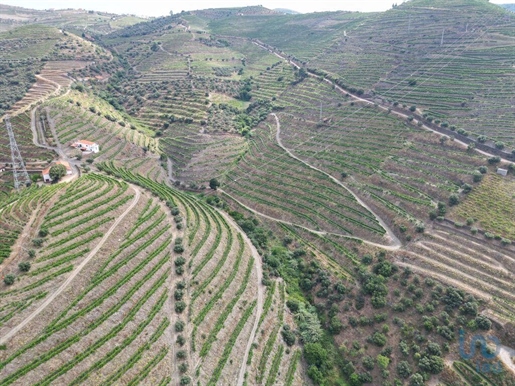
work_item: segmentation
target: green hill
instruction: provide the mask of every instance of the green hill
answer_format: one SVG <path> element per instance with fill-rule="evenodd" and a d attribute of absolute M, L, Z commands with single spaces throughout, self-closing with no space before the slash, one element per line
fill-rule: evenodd
<path fill-rule="evenodd" d="M 515 123 L 515 27 L 510 12 L 485 0 L 411 0 L 383 12 L 325 12 L 301 14 L 257 6 L 198 10 L 148 19 L 78 10 L 38 11 L 0 6 L 0 110 L 8 111 L 21 154 L 34 184 L 15 192 L 9 137 L 0 138 L 0 311 L 0 386 L 13 384 L 292 385 L 513 385 L 515 378 L 510 372 L 480 372 L 476 364 L 511 366 L 505 357 L 486 363 L 480 349 L 470 361 L 460 351 L 472 336 L 496 336 L 505 347 L 514 347 L 515 321 L 514 247 Z M 47 186 L 37 179 L 58 160 L 69 162 L 72 173 Z M 95 141 L 101 149 L 95 154 L 71 146 L 79 140 Z"/>

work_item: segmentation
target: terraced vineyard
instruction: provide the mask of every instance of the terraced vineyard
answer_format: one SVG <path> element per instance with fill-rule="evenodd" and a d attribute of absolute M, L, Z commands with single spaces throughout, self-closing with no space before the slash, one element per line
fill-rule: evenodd
<path fill-rule="evenodd" d="M 52 62 L 47 62 L 40 73 L 36 77 L 36 83 L 30 88 L 25 96 L 15 104 L 12 106 L 11 111 L 15 114 L 26 111 L 37 102 L 45 100 L 54 95 L 58 95 L 62 89 L 70 86 L 72 81 L 68 76 L 69 72 L 80 69 L 86 66 L 89 63 L 82 61 L 54 61 Z"/>
<path fill-rule="evenodd" d="M 377 15 L 348 29 L 345 37 L 339 37 L 334 44 L 309 63 L 310 67 L 323 69 L 342 79 L 345 84 L 356 88 L 373 89 L 371 95 L 392 102 L 396 101 L 407 106 L 416 105 L 434 119 L 444 120 L 477 136 L 485 135 L 495 142 L 501 141 L 510 146 L 515 144 L 510 128 L 513 117 L 510 107 L 513 96 L 511 92 L 514 72 L 511 60 L 514 42 L 512 38 L 514 29 L 508 14 L 503 12 L 500 8 L 485 2 L 468 2 L 456 1 L 451 3 L 445 2 L 433 2 L 429 5 L 407 4 Z M 450 12 L 457 17 L 447 18 Z M 475 90 L 483 89 L 479 96 Z"/>
<path fill-rule="evenodd" d="M 259 280 L 251 245 L 229 219 L 194 198 L 107 163 L 104 168 L 113 174 L 136 183 L 160 198 L 154 198 L 122 182 L 96 174 L 83 177 L 65 188 L 58 185 L 31 194 L 11 208 L 6 204 L 2 213 L 6 220 L 14 216 L 22 205 L 35 206 L 41 222 L 29 224 L 30 231 L 42 240 L 41 247 L 30 247 L 31 240 L 24 240 L 26 247 L 34 248 L 35 257 L 22 257 L 31 263 L 29 273 L 20 274 L 16 284 L 4 288 L 1 294 L 5 306 L 1 309 L 3 341 L 8 343 L 1 360 L 2 384 L 17 382 L 36 382 L 47 384 L 56 381 L 77 384 L 89 380 L 110 384 L 119 382 L 164 381 L 170 376 L 175 379 L 198 376 L 203 383 L 215 384 L 236 379 L 257 317 L 261 311 Z M 164 203 L 177 206 L 184 219 L 172 221 Z M 46 212 L 39 208 L 34 196 L 41 199 L 51 197 Z M 44 364 L 58 358 L 63 364 L 57 369 Z M 42 350 L 47 353 L 35 359 L 33 352 Z M 102 244 L 111 231 L 110 244 Z M 239 320 L 236 329 L 231 328 L 232 320 Z M 174 348 L 164 343 L 177 340 Z M 68 284 L 79 271 L 73 286 Z M 119 221 L 124 214 L 132 220 Z M 13 328 L 18 332 L 11 338 Z"/>
<path fill-rule="evenodd" d="M 262 332 L 256 341 L 247 363 L 250 367 L 247 377 L 247 384 L 261 384 L 272 385 L 276 382 L 281 382 L 285 385 L 294 385 L 302 382 L 301 367 L 299 363 L 300 352 L 297 346 L 291 347 L 282 342 L 281 331 L 285 325 L 291 326 L 294 322 L 292 316 L 285 307 L 285 290 L 284 283 L 274 284 L 274 285 L 268 288 L 264 308 L 264 312 L 259 321 L 259 327 Z"/>
<path fill-rule="evenodd" d="M 222 175 L 228 169 L 232 168 L 238 158 L 245 150 L 246 146 L 243 138 L 239 136 L 229 135 L 214 135 L 185 132 L 186 136 L 181 136 L 169 138 L 164 138 L 160 140 L 160 145 L 165 154 L 169 154 L 172 164 L 173 176 L 187 183 L 204 184 L 211 178 Z"/>
<path fill-rule="evenodd" d="M 7 30 L 31 23 L 31 22 L 36 21 L 40 24 L 64 28 L 74 31 L 82 31 L 87 28 L 90 31 L 97 33 L 106 33 L 143 21 L 144 19 L 127 15 L 123 16 L 101 12 L 90 12 L 86 10 L 62 9 L 56 10 L 52 9 L 40 10 L 36 10 L 6 5 L 2 5 L 0 21 L 1 19 L 2 28 Z"/>
<path fill-rule="evenodd" d="M 96 159 L 121 159 L 125 161 L 138 161 L 138 170 L 156 174 L 159 168 L 158 157 L 147 152 L 156 151 L 158 145 L 156 140 L 148 135 L 141 129 L 132 128 L 118 115 L 103 104 L 97 102 L 93 99 L 80 93 L 74 93 L 51 101 L 44 105 L 42 115 L 46 116 L 48 121 L 45 134 L 46 141 L 53 145 L 59 144 L 64 147 L 66 153 L 71 157 L 76 156 L 79 152 L 69 146 L 77 140 L 86 139 L 98 143 L 100 147 L 100 152 L 89 157 Z"/>
<path fill-rule="evenodd" d="M 475 167 L 487 164 L 481 158 L 466 152 L 449 142 L 440 142 L 437 136 L 419 130 L 367 104 L 363 104 L 332 90 L 326 82 L 309 79 L 284 94 L 283 98 L 289 103 L 287 109 L 277 115 L 281 129 L 280 137 L 283 145 L 301 159 L 321 168 L 335 178 L 340 178 L 345 173 L 343 182 L 360 194 L 384 218 L 389 218 L 391 224 L 399 226 L 407 221 L 414 223 L 424 220 L 428 213 L 439 201 L 446 202 L 450 194 L 458 191 L 462 183 L 472 183 Z M 319 121 L 320 110 L 316 105 L 317 99 L 322 106 L 322 121 Z"/>
<path fill-rule="evenodd" d="M 180 245 L 183 245 L 184 252 L 179 252 L 182 257 L 175 259 L 176 273 L 184 277 L 186 281 L 175 286 L 174 297 L 176 301 L 175 311 L 183 316 L 180 320 L 193 322 L 178 329 L 188 341 L 191 333 L 191 358 L 189 362 L 190 368 L 194 370 L 202 383 L 211 384 L 225 383 L 237 378 L 242 364 L 241 357 L 247 350 L 247 341 L 255 332 L 254 321 L 261 312 L 261 295 L 262 289 L 255 263 L 256 254 L 250 245 L 234 227 L 232 220 L 189 196 L 169 189 L 150 180 L 116 167 L 112 163 L 101 166 L 105 170 L 149 189 L 168 202 L 172 200 L 177 203 L 185 215 L 186 229 Z M 177 241 L 173 250 L 181 250 L 177 246 Z"/>
<path fill-rule="evenodd" d="M 17 244 L 26 224 L 36 221 L 39 214 L 45 212 L 45 207 L 49 207 L 50 203 L 46 203 L 42 200 L 48 200 L 60 187 L 56 186 L 43 191 L 33 188 L 23 191 L 19 194 L 7 195 L 2 195 L 0 203 L 0 219 L 2 226 L 0 227 L 1 231 L 0 270 L 4 274 L 5 264 L 1 265 L 4 260 L 9 258 L 13 252 L 13 246 Z"/>
<path fill-rule="evenodd" d="M 52 160 L 54 158 L 54 154 L 49 150 L 37 147 L 33 143 L 33 139 L 32 132 L 30 128 L 31 122 L 31 118 L 29 113 L 25 113 L 11 117 L 10 120 L 17 143 L 21 154 L 24 158 L 26 162 L 39 161 L 43 160 L 44 161 Z M 2 135 L 0 138 L 0 162 L 7 164 L 12 161 L 8 135 Z M 5 124 L 2 120 L 2 128 L 5 132 Z"/>
<path fill-rule="evenodd" d="M 361 206 L 352 194 L 322 172 L 314 170 L 300 162 L 292 161 L 275 142 L 276 129 L 269 124 L 260 126 L 253 138 L 248 152 L 236 168 L 228 174 L 224 190 L 248 206 L 271 217 L 318 231 L 340 234 L 351 237 L 365 237 L 370 240 L 381 241 L 386 232 L 371 212 Z"/>
<path fill-rule="evenodd" d="M 515 272 L 515 251 L 511 248 L 502 248 L 494 243 L 485 244 L 482 239 L 435 223 L 435 228 L 424 238 L 414 243 L 404 252 L 400 253 L 397 259 L 399 265 L 411 267 L 415 272 L 425 273 L 429 272 L 438 279 L 465 290 L 484 300 L 492 311 L 494 317 L 506 321 L 515 321 L 515 298 L 512 278 Z"/>
<path fill-rule="evenodd" d="M 258 6 L 187 11 L 147 20 L 92 11 L 33 11 L 0 5 L 0 53 L 1 111 L 9 111 L 16 138 L 33 183 L 15 193 L 8 138 L 0 138 L 0 385 L 259 385 L 464 385 L 511 386 L 515 379 L 512 347 L 515 343 L 515 225 L 513 148 L 513 17 L 486 0 L 411 0 L 382 13 L 326 12 L 294 15 Z M 70 145 L 81 139 L 99 143 L 100 153 L 81 152 Z M 70 163 L 73 174 L 60 179 L 56 159 Z M 53 184 L 37 182 L 43 168 L 49 168 Z M 496 343 L 499 354 L 490 361 L 486 340 Z M 480 371 L 479 365 L 499 366 L 501 373 Z M 464 344 L 475 358 L 463 355 Z"/>
<path fill-rule="evenodd" d="M 476 224 L 483 230 L 510 240 L 515 239 L 515 184 L 511 181 L 506 181 L 501 177 L 497 175 L 488 175 L 483 183 L 478 189 L 474 190 L 463 204 L 458 207 L 455 213 L 460 222 L 466 223 L 468 219 L 479 219 L 479 224 Z"/>

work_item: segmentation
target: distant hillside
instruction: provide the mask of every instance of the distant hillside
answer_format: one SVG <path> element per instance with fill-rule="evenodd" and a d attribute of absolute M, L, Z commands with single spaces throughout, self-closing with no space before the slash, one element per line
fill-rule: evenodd
<path fill-rule="evenodd" d="M 191 14 L 211 20 L 218 19 L 224 19 L 228 17 L 239 16 L 256 16 L 273 15 L 277 15 L 279 12 L 271 10 L 259 5 L 260 6 L 252 6 L 237 8 L 215 8 L 193 11 L 189 13 Z"/>
<path fill-rule="evenodd" d="M 276 8 L 273 10 L 279 13 L 288 14 L 296 15 L 294 14 L 299 14 L 301 13 L 293 10 L 282 8 Z"/>
<path fill-rule="evenodd" d="M 500 6 L 512 12 L 515 12 L 515 4 L 500 4 Z"/>
<path fill-rule="evenodd" d="M 80 9 L 79 10 L 71 9 L 53 10 L 55 9 L 41 10 L 37 10 L 0 4 L 0 31 L 3 31 L 15 28 L 21 25 L 36 23 L 65 29 L 79 35 L 84 31 L 96 34 L 105 34 L 147 20 L 131 15 L 120 15 L 109 13 Z"/>

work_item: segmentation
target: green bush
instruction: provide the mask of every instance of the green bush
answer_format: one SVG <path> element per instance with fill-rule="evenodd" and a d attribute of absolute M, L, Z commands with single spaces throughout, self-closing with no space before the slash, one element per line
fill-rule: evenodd
<path fill-rule="evenodd" d="M 475 171 L 477 172 L 474 172 L 473 177 L 473 182 L 476 183 L 481 182 L 483 178 L 483 174 L 479 171 Z"/>
<path fill-rule="evenodd" d="M 180 320 L 176 322 L 174 328 L 175 328 L 175 332 L 182 332 L 184 331 L 185 323 L 182 321 Z"/>
<path fill-rule="evenodd" d="M 491 164 L 496 164 L 500 162 L 501 160 L 501 158 L 499 156 L 496 156 L 488 158 L 488 163 Z"/>
<path fill-rule="evenodd" d="M 287 300 L 286 304 L 289 309 L 290 309 L 292 313 L 294 313 L 298 312 L 300 306 L 298 301 L 294 300 Z"/>
<path fill-rule="evenodd" d="M 293 346 L 294 345 L 296 340 L 295 333 L 292 331 L 290 326 L 286 324 L 285 324 L 282 329 L 281 334 L 285 343 L 289 346 Z"/>
<path fill-rule="evenodd" d="M 459 204 L 459 195 L 455 193 L 454 193 L 449 196 L 449 204 L 450 206 L 454 206 L 458 204 Z"/>
<path fill-rule="evenodd" d="M 15 275 L 11 274 L 6 274 L 4 278 L 4 282 L 6 285 L 10 285 L 14 284 L 16 278 Z"/>
<path fill-rule="evenodd" d="M 412 370 L 408 362 L 406 361 L 401 361 L 397 366 L 397 373 L 401 378 L 405 379 L 409 378 L 412 373 Z"/>
<path fill-rule="evenodd" d="M 386 336 L 384 334 L 377 331 L 371 336 L 371 341 L 376 345 L 380 347 L 384 346 L 386 344 L 387 340 Z"/>
<path fill-rule="evenodd" d="M 37 238 L 32 240 L 32 244 L 36 247 L 41 247 L 43 245 L 44 239 L 40 238 Z"/>
<path fill-rule="evenodd" d="M 364 368 L 368 370 L 373 370 L 375 366 L 375 359 L 368 355 L 364 357 L 362 361 L 363 365 Z"/>
<path fill-rule="evenodd" d="M 475 320 L 477 327 L 483 330 L 490 330 L 492 323 L 487 317 L 482 315 L 478 315 Z"/>
<path fill-rule="evenodd" d="M 182 313 L 186 308 L 187 307 L 185 302 L 183 301 L 179 301 L 175 303 L 175 312 L 178 313 Z"/>
<path fill-rule="evenodd" d="M 30 262 L 21 262 L 18 264 L 19 270 L 23 272 L 28 272 L 30 270 L 31 266 Z"/>
<path fill-rule="evenodd" d="M 186 342 L 185 338 L 181 335 L 178 335 L 176 339 L 176 343 L 177 343 L 181 346 L 183 346 Z"/>

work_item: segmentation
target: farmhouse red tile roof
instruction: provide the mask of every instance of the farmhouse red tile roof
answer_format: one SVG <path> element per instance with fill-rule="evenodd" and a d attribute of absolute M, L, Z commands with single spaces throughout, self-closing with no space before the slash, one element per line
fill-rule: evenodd
<path fill-rule="evenodd" d="M 65 161 L 58 161 L 54 164 L 59 165 L 64 165 L 67 170 L 67 171 L 71 170 L 71 167 L 69 163 Z M 49 175 L 51 167 L 45 168 L 42 172 L 43 175 Z"/>
<path fill-rule="evenodd" d="M 78 143 L 86 145 L 93 145 L 96 143 L 86 140 L 79 140 Z"/>
<path fill-rule="evenodd" d="M 57 165 L 61 165 L 66 166 L 64 167 L 68 170 L 71 170 L 70 164 L 68 162 L 64 161 L 57 161 L 56 163 Z"/>

